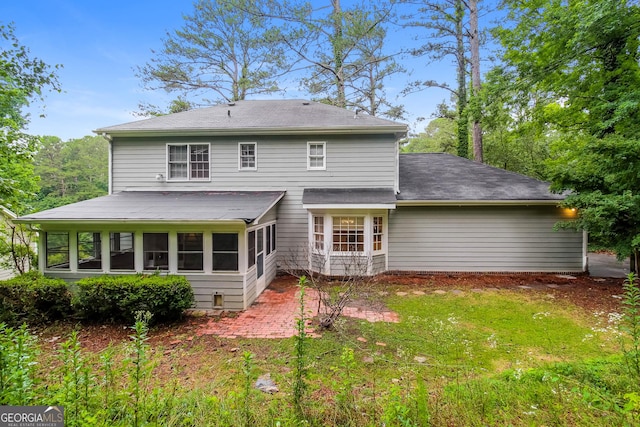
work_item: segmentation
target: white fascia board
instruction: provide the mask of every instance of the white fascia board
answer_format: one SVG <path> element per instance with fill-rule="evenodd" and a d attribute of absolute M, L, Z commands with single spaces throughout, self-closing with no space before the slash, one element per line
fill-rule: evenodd
<path fill-rule="evenodd" d="M 278 203 L 283 199 L 286 193 L 287 192 L 283 192 L 280 197 L 277 198 L 264 212 L 253 221 L 249 224 L 253 224 L 255 225 L 259 224 L 262 218 Z"/>
<path fill-rule="evenodd" d="M 398 206 L 505 206 L 522 205 L 526 206 L 533 205 L 560 205 L 563 200 L 486 200 L 488 201 L 480 200 L 426 200 L 422 201 L 416 200 L 398 200 L 396 204 Z"/>
<path fill-rule="evenodd" d="M 391 209 L 395 209 L 397 205 L 393 204 L 303 204 L 303 209 L 310 210 L 321 210 L 340 209 L 344 210 L 355 209 L 376 209 L 380 210 Z"/>
<path fill-rule="evenodd" d="M 319 135 L 348 134 L 402 134 L 407 132 L 406 126 L 391 126 L 387 127 L 365 127 L 323 128 L 255 128 L 233 129 L 181 129 L 131 130 L 112 130 L 110 131 L 99 129 L 91 131 L 100 135 L 107 135 L 110 137 L 134 137 L 173 136 L 236 136 L 240 135 L 244 136 L 287 135 L 306 135 L 310 134 Z"/>

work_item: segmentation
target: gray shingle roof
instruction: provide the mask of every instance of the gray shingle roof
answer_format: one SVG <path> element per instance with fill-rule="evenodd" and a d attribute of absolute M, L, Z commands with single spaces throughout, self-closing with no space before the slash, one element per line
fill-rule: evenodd
<path fill-rule="evenodd" d="M 399 175 L 400 193 L 397 198 L 404 201 L 552 201 L 565 199 L 563 194 L 554 194 L 549 191 L 549 183 L 445 153 L 427 153 L 425 154 L 401 154 L 399 160 Z"/>
<path fill-rule="evenodd" d="M 394 188 L 306 188 L 303 194 L 303 205 L 321 205 L 338 204 L 351 205 L 356 204 L 360 205 L 369 204 L 386 204 L 395 206 L 396 200 Z"/>
<path fill-rule="evenodd" d="M 158 133 L 189 132 L 214 133 L 287 132 L 316 130 L 331 131 L 359 130 L 363 132 L 405 132 L 407 128 L 404 124 L 363 114 L 336 107 L 314 102 L 301 100 L 254 100 L 250 101 L 240 101 L 230 104 L 221 104 L 211 107 L 198 109 L 97 129 L 93 132 L 112 134 Z"/>
<path fill-rule="evenodd" d="M 285 193 L 277 191 L 252 192 L 248 191 L 237 192 L 205 191 L 182 192 L 138 191 L 126 191 L 80 202 L 20 217 L 19 222 L 39 223 L 61 221 L 102 222 L 134 221 L 169 222 L 205 222 L 225 220 L 242 220 L 249 224 L 264 214 L 271 207 L 281 199 Z"/>

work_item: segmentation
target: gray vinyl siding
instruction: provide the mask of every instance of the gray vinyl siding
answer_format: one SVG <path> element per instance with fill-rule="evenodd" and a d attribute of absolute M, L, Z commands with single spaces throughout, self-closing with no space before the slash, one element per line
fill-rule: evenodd
<path fill-rule="evenodd" d="M 245 310 L 243 294 L 244 279 L 242 274 L 208 274 L 192 275 L 186 274 L 184 275 L 191 284 L 193 289 L 196 302 L 196 309 L 213 309 L 213 294 L 216 292 L 223 294 L 223 309 L 233 311 Z"/>
<path fill-rule="evenodd" d="M 463 207 L 399 207 L 390 213 L 389 224 L 389 271 L 511 272 L 579 272 L 583 270 L 583 233 L 568 230 L 554 231 L 554 224 L 563 218 L 563 210 L 557 207 L 541 206 Z"/>
<path fill-rule="evenodd" d="M 302 196 L 304 188 L 383 187 L 394 188 L 396 173 L 396 149 L 395 136 L 390 134 L 381 136 L 372 135 L 360 136 L 334 136 L 262 137 L 174 138 L 168 139 L 158 138 L 146 140 L 117 138 L 112 142 L 113 154 L 113 192 L 128 190 L 286 190 L 286 195 L 278 206 L 277 217 L 278 221 L 277 238 L 280 256 L 285 256 L 285 252 L 307 247 L 307 213 L 302 206 Z M 210 143 L 211 167 L 211 180 L 206 182 L 157 182 L 156 174 L 166 174 L 166 143 Z M 238 146 L 239 142 L 257 142 L 257 171 L 238 171 Z M 307 145 L 309 141 L 326 142 L 326 170 L 307 170 Z M 272 218 L 264 218 L 263 223 Z"/>
<path fill-rule="evenodd" d="M 372 274 L 377 274 L 385 272 L 387 270 L 386 265 L 386 257 L 385 253 L 380 255 L 374 255 L 372 258 Z"/>

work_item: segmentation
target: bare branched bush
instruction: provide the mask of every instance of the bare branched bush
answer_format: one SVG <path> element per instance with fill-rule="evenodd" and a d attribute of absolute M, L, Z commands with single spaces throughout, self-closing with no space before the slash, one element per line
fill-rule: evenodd
<path fill-rule="evenodd" d="M 317 311 L 320 327 L 326 329 L 332 328 L 346 306 L 357 297 L 369 292 L 372 279 L 371 273 L 372 262 L 371 257 L 365 254 L 355 253 L 332 255 L 314 251 L 309 246 L 302 246 L 295 249 L 291 249 L 282 260 L 281 266 L 284 271 L 293 276 L 299 278 L 303 276 L 307 277 L 309 286 L 317 292 L 319 299 Z"/>

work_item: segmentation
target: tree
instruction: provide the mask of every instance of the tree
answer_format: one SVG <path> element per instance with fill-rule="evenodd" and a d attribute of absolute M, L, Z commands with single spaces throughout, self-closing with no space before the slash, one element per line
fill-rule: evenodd
<path fill-rule="evenodd" d="M 470 42 L 472 87 L 473 91 L 472 96 L 477 97 L 481 89 L 480 60 L 480 44 L 478 0 L 469 0 L 470 30 L 469 38 Z M 481 163 L 483 162 L 483 147 L 482 138 L 481 115 L 476 113 L 473 117 L 473 130 L 472 134 L 473 146 L 474 160 Z"/>
<path fill-rule="evenodd" d="M 272 15 L 282 22 L 280 34 L 281 40 L 294 55 L 293 59 L 302 70 L 307 70 L 308 74 L 300 80 L 301 86 L 318 101 L 344 108 L 349 108 L 366 112 L 371 115 L 381 115 L 393 118 L 403 118 L 404 108 L 390 101 L 383 90 L 385 80 L 392 75 L 404 70 L 395 60 L 396 52 L 387 52 L 385 43 L 386 33 L 385 24 L 392 19 L 394 2 L 363 1 L 346 10 L 342 7 L 340 0 L 330 0 L 330 4 L 313 9 L 310 3 L 296 1 L 276 3 L 272 2 Z"/>
<path fill-rule="evenodd" d="M 108 193 L 108 142 L 101 136 L 86 136 L 80 139 L 74 139 L 64 142 L 56 137 L 49 136 L 43 138 L 42 146 L 35 156 L 35 172 L 41 179 L 42 184 L 35 203 L 36 210 L 43 210 L 104 195 Z"/>
<path fill-rule="evenodd" d="M 163 41 L 163 47 L 150 62 L 138 69 L 138 75 L 148 89 L 163 89 L 169 92 L 179 92 L 183 98 L 187 94 L 193 97 L 202 96 L 202 103 L 239 101 L 253 95 L 268 94 L 278 91 L 277 79 L 287 68 L 284 61 L 286 57 L 280 45 L 274 41 L 272 24 L 263 12 L 265 5 L 263 1 L 247 0 L 198 0 L 194 5 L 195 9 L 192 15 L 184 15 L 185 24 L 183 28 L 167 34 L 167 39 Z M 208 98 L 213 94 L 213 99 Z"/>
<path fill-rule="evenodd" d="M 29 122 L 29 115 L 22 112 L 28 106 L 35 100 L 42 100 L 45 90 L 61 91 L 55 71 L 59 66 L 50 67 L 40 60 L 31 57 L 28 49 L 20 44 L 14 33 L 14 25 L 0 25 L 0 203 L 18 213 L 26 210 L 24 202 L 37 188 L 37 180 L 32 172 L 31 157 L 39 142 L 38 137 L 29 135 L 24 131 Z"/>
<path fill-rule="evenodd" d="M 441 61 L 448 57 L 453 57 L 456 68 L 456 88 L 451 88 L 448 83 L 431 80 L 421 80 L 410 83 L 406 93 L 436 87 L 452 91 L 457 105 L 457 134 L 458 143 L 457 152 L 460 157 L 469 157 L 469 124 L 470 114 L 473 121 L 473 134 L 474 160 L 483 162 L 481 116 L 477 98 L 481 87 L 480 64 L 480 37 L 478 0 L 404 0 L 405 3 L 417 6 L 416 11 L 407 17 L 405 26 L 421 28 L 424 32 L 425 43 L 410 52 L 415 56 L 425 56 L 431 61 Z M 469 95 L 467 85 L 467 78 L 470 66 L 472 86 L 471 99 L 474 107 L 469 109 Z M 465 22 L 468 16 L 469 22 Z"/>
<path fill-rule="evenodd" d="M 448 105 L 443 102 L 438 107 L 436 117 L 429 122 L 424 131 L 416 135 L 411 135 L 408 142 L 402 147 L 402 151 L 407 153 L 412 152 L 417 153 L 440 152 L 444 152 L 452 154 L 456 154 L 458 149 L 457 143 L 459 134 L 457 131 L 456 111 L 450 109 Z"/>
<path fill-rule="evenodd" d="M 547 134 L 555 133 L 557 141 L 552 147 L 551 177 L 555 191 L 572 191 L 564 205 L 578 209 L 578 219 L 571 225 L 588 231 L 594 240 L 616 251 L 620 257 L 629 256 L 637 262 L 640 249 L 640 156 L 640 66 L 639 61 L 640 9 L 636 3 L 622 0 L 585 0 L 566 3 L 557 1 L 542 4 L 537 1 L 506 0 L 505 4 L 515 25 L 498 29 L 497 33 L 505 50 L 503 58 L 506 69 L 515 76 L 515 86 L 532 88 L 534 93 L 545 93 L 542 111 Z"/>

